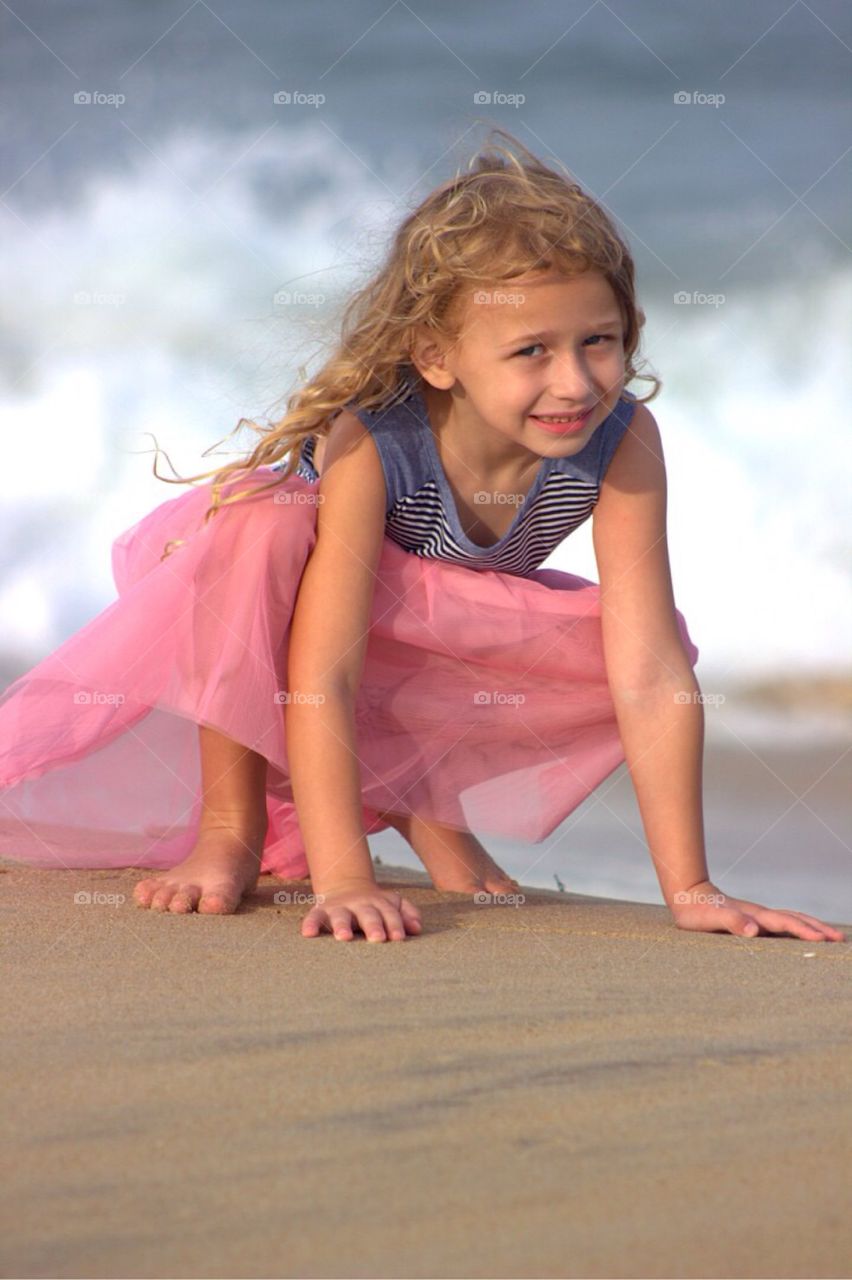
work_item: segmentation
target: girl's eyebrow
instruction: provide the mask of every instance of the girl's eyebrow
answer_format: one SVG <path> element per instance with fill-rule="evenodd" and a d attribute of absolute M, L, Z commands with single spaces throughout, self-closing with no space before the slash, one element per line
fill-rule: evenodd
<path fill-rule="evenodd" d="M 558 339 L 560 335 L 555 331 L 549 330 L 547 331 L 522 333 L 499 344 L 499 350 L 507 347 L 533 339 L 540 341 L 552 339 Z M 611 317 L 603 320 L 589 322 L 584 328 L 596 330 L 614 326 L 621 327 L 622 323 L 620 317 Z"/>

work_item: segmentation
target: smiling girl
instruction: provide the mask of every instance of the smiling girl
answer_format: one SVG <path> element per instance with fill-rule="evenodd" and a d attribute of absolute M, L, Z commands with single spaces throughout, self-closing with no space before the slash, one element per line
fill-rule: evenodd
<path fill-rule="evenodd" d="M 492 859 L 474 833 L 541 842 L 626 759 L 663 897 L 678 928 L 735 934 L 784 933 L 814 941 L 843 939 L 842 932 L 808 915 L 729 897 L 708 878 L 702 815 L 703 705 L 693 668 L 699 653 L 674 602 L 667 547 L 665 463 L 655 415 L 631 391 L 642 323 L 630 252 L 600 205 L 505 134 L 507 143 L 474 156 L 466 173 L 441 185 L 401 222 L 382 268 L 349 302 L 335 350 L 247 457 L 216 472 L 214 480 L 159 506 L 114 542 L 112 563 L 121 598 L 6 691 L 0 706 L 5 854 L 44 866 L 149 868 L 133 893 L 138 907 L 173 912 L 232 913 L 262 872 L 311 877 L 313 894 L 301 934 L 398 941 L 423 929 L 414 903 L 376 883 L 367 835 L 391 825 L 403 832 L 439 889 L 503 894 L 519 886 Z M 599 583 L 539 566 L 560 543 L 590 518 Z"/>

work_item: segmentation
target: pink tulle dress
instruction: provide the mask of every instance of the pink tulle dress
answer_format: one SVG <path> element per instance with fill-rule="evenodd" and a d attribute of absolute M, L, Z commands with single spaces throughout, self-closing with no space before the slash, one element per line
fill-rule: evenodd
<path fill-rule="evenodd" d="M 268 829 L 260 870 L 289 878 L 306 877 L 308 868 L 290 783 L 285 726 L 289 629 L 300 578 L 316 539 L 317 485 L 310 438 L 302 449 L 296 474 L 202 521 L 211 500 L 211 485 L 193 486 L 152 510 L 112 543 L 112 568 L 119 598 L 0 694 L 0 856 L 43 868 L 168 868 L 187 856 L 195 842 L 201 809 L 199 725 L 208 725 L 266 757 Z M 636 405 L 628 392 L 579 453 L 568 459 L 545 459 L 507 534 L 489 548 L 470 541 L 461 525 L 419 389 L 412 383 L 405 397 L 382 411 L 357 411 L 376 441 L 387 481 L 387 519 L 355 718 L 365 833 L 387 828 L 378 813 L 411 813 L 461 829 L 531 842 L 542 841 L 625 759 L 604 668 L 598 585 L 573 574 L 537 568 L 558 543 L 592 514 L 604 473 Z M 279 469 L 266 466 L 225 488 L 224 494 L 270 483 Z M 699 654 L 678 611 L 680 633 L 693 666 Z M 170 540 L 184 542 L 161 560 Z"/>

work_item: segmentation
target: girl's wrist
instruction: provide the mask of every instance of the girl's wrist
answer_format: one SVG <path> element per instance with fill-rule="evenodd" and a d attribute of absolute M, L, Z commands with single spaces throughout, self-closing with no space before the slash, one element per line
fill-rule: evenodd
<path fill-rule="evenodd" d="M 679 907 L 692 904 L 713 905 L 721 905 L 725 900 L 725 896 L 713 882 L 707 879 L 695 883 L 687 889 L 674 892 L 669 898 L 668 905 L 671 910 L 675 910 Z"/>
<path fill-rule="evenodd" d="M 316 881 L 312 878 L 312 888 L 315 895 L 325 897 L 342 892 L 350 892 L 354 890 L 376 888 L 378 883 L 373 875 L 352 875 Z"/>

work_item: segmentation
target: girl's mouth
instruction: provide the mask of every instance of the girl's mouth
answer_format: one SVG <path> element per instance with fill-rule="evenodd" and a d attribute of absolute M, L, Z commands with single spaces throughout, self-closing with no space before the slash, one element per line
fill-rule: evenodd
<path fill-rule="evenodd" d="M 554 434 L 568 434 L 580 431 L 586 426 L 595 409 L 591 408 L 578 418 L 560 417 L 553 415 L 542 417 L 531 415 L 531 420 L 541 429 Z"/>

